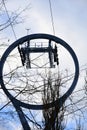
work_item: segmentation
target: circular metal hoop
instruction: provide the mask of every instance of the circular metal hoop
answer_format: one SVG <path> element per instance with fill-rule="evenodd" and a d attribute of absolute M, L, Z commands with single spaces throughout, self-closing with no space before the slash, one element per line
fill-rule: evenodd
<path fill-rule="evenodd" d="M 28 35 L 24 37 L 23 37 L 16 41 L 8 47 L 6 51 L 4 53 L 1 59 L 0 64 L 0 80 L 1 86 L 3 90 L 8 97 L 12 102 L 13 103 L 14 103 L 19 106 L 29 109 L 37 110 L 41 110 L 46 108 L 46 109 L 57 106 L 58 106 L 59 104 L 60 108 L 65 101 L 70 95 L 73 91 L 77 83 L 79 75 L 79 65 L 77 57 L 75 53 L 71 47 L 63 40 L 55 36 L 47 34 L 30 34 L 32 35 Z M 37 105 L 29 104 L 22 102 L 19 100 L 13 97 L 8 91 L 5 86 L 3 79 L 3 70 L 4 64 L 8 56 L 11 52 L 14 49 L 19 45 L 27 41 L 32 40 L 34 39 L 47 39 L 55 42 L 59 44 L 65 48 L 70 54 L 74 62 L 75 68 L 75 74 L 74 79 L 70 87 L 64 95 L 57 100 L 53 102 L 43 105 Z"/>

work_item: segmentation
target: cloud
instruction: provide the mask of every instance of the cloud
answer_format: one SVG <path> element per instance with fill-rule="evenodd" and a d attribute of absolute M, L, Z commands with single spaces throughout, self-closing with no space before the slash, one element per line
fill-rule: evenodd
<path fill-rule="evenodd" d="M 7 130 L 5 127 L 1 126 L 0 125 L 0 130 Z"/>
<path fill-rule="evenodd" d="M 15 123 L 10 121 L 9 123 L 7 120 L 7 123 L 0 123 L 0 130 L 11 130 L 9 129 L 14 130 L 22 130 L 22 127 L 20 123 L 18 126 L 16 121 Z"/>

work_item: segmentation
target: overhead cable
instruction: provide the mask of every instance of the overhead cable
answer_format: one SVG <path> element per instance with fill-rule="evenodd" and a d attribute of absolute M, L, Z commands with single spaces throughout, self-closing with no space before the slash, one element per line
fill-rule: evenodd
<path fill-rule="evenodd" d="M 54 24 L 53 13 L 52 9 L 51 0 L 49 0 L 50 11 L 51 19 L 52 27 L 53 33 L 55 36 L 55 29 Z"/>

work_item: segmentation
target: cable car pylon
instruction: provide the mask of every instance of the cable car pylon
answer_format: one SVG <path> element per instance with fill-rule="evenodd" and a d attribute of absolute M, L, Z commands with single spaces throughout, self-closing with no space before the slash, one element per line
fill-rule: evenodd
<path fill-rule="evenodd" d="M 22 64 L 24 67 L 25 65 L 27 69 L 30 68 L 31 68 L 31 63 L 30 54 L 33 53 L 48 53 L 49 60 L 50 68 L 55 68 L 54 62 L 55 63 L 57 64 L 55 65 L 59 65 L 58 54 L 57 47 L 55 43 L 55 47 L 52 47 L 52 43 L 50 39 L 49 39 L 48 43 L 48 47 L 43 47 L 41 42 L 41 46 L 40 47 L 36 46 L 36 43 L 34 47 L 31 47 L 30 45 L 30 41 L 27 41 L 27 46 L 21 47 L 19 47 L 19 51 L 21 59 Z"/>

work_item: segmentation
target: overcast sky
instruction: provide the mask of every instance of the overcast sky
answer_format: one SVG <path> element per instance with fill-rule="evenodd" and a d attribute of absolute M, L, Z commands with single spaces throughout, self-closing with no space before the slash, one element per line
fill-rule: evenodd
<path fill-rule="evenodd" d="M 54 22 L 55 34 L 57 36 L 61 38 L 67 42 L 75 51 L 77 55 L 81 66 L 85 64 L 87 64 L 86 52 L 87 46 L 87 35 L 86 37 L 87 31 L 87 1 L 85 0 L 51 0 L 53 17 Z M 19 10 L 17 9 L 21 10 L 21 8 L 25 8 L 28 4 L 29 5 L 29 9 L 24 12 L 21 16 L 25 21 L 22 24 L 18 25 L 15 27 L 14 28 L 17 38 L 19 38 L 27 34 L 27 33 L 26 29 L 30 29 L 29 33 L 46 33 L 53 34 L 50 13 L 49 0 L 19 0 L 11 1 L 13 0 L 9 0 L 7 1 L 9 2 L 5 3 L 10 15 L 10 11 Z M 2 32 L 1 31 L 1 36 L 5 37 L 5 34 L 8 39 L 15 41 L 13 33 L 11 27 L 8 28 L 8 29 Z M 6 18 L 6 14 L 4 18 L 5 20 Z"/>
<path fill-rule="evenodd" d="M 57 36 L 61 38 L 67 42 L 75 51 L 79 60 L 80 66 L 87 64 L 87 23 L 87 0 L 51 0 L 53 17 L 54 22 L 55 34 Z M 9 14 L 10 16 L 10 11 L 14 11 L 18 10 L 21 11 L 21 9 L 27 7 L 25 6 L 29 5 L 29 9 L 27 10 L 22 14 L 21 15 L 22 19 L 24 19 L 24 23 L 21 24 L 14 27 L 15 33 L 17 37 L 17 39 L 27 34 L 27 30 L 25 29 L 30 29 L 29 32 L 29 34 L 38 33 L 46 33 L 53 34 L 51 19 L 50 8 L 49 4 L 49 0 L 19 0 L 11 1 L 13 0 L 9 0 L 6 2 L 6 6 Z M 16 40 L 14 37 L 11 26 L 5 30 L 1 32 L 0 33 L 0 38 L 3 37 L 7 37 L 5 38 L 10 39 L 10 43 Z M 1 19 L 3 18 L 2 22 L 3 21 L 5 21 L 8 17 L 6 16 L 6 12 L 4 12 L 4 17 L 0 18 Z"/>

